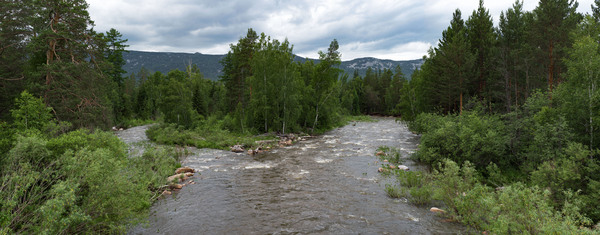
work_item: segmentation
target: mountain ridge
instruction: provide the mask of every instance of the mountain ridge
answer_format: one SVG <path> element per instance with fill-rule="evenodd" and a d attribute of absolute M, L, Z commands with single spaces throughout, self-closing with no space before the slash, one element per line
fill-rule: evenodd
<path fill-rule="evenodd" d="M 135 73 L 139 73 L 142 67 L 151 72 L 160 72 L 165 74 L 174 69 L 185 70 L 186 65 L 191 64 L 196 64 L 205 78 L 213 80 L 219 80 L 219 77 L 222 72 L 222 66 L 220 62 L 225 55 L 217 55 L 197 53 L 169 52 L 128 51 L 122 54 L 126 63 L 123 68 L 128 75 Z M 407 79 L 409 79 L 414 70 L 423 64 L 423 59 L 400 61 L 385 59 L 380 59 L 373 57 L 364 57 L 342 62 L 340 68 L 351 76 L 356 69 L 360 75 L 364 76 L 369 67 L 376 71 L 379 69 L 393 69 L 397 66 L 400 66 Z M 295 55 L 295 61 L 301 61 L 312 60 L 318 63 L 318 59 L 311 59 Z"/>

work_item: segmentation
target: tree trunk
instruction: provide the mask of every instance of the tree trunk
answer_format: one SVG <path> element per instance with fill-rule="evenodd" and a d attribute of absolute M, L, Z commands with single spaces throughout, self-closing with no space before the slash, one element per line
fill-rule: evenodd
<path fill-rule="evenodd" d="M 550 93 L 552 93 L 553 89 L 553 83 L 554 63 L 553 52 L 554 46 L 553 42 L 551 42 L 549 48 L 549 58 L 548 77 L 548 84 Z"/>
<path fill-rule="evenodd" d="M 287 90 L 287 66 L 288 65 L 284 66 L 284 78 L 283 97 L 283 125 L 282 130 L 283 134 L 285 134 L 286 122 L 286 117 L 287 115 L 286 110 L 287 96 L 286 98 Z"/>
<path fill-rule="evenodd" d="M 507 113 L 510 112 L 511 104 L 512 103 L 511 98 L 511 80 L 507 70 L 506 72 L 505 70 L 504 78 L 505 76 L 505 85 L 506 103 L 506 111 Z"/>
<path fill-rule="evenodd" d="M 268 113 L 267 106 L 266 93 L 267 95 L 266 78 L 266 71 L 264 71 L 263 80 L 263 85 L 264 91 L 265 93 L 263 94 L 264 110 L 264 128 L 265 133 L 268 132 L 267 115 Z"/>
<path fill-rule="evenodd" d="M 319 105 L 317 102 L 316 109 L 316 113 L 315 118 L 312 129 L 312 132 L 314 132 L 318 118 L 319 114 Z"/>

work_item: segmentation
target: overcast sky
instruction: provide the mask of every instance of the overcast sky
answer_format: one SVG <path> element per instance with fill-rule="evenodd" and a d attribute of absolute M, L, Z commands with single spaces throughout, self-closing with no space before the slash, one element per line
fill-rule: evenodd
<path fill-rule="evenodd" d="M 260 34 L 261 32 L 280 40 L 287 38 L 294 47 L 294 53 L 304 57 L 317 58 L 319 49 L 325 51 L 334 37 L 339 42 L 343 60 L 365 57 L 399 60 L 419 59 L 425 54 L 429 47 L 437 44 L 443 30 L 448 27 L 453 12 L 457 7 L 462 11 L 463 19 L 467 19 L 478 6 L 478 0 L 379 0 L 375 1 L 353 0 L 340 1 L 336 0 L 298 0 L 294 1 L 274 0 L 88 0 L 90 16 L 95 23 L 95 30 L 101 32 L 114 28 L 121 32 L 128 41 L 129 50 L 172 52 L 184 52 L 210 54 L 226 54 L 229 49 L 229 44 L 234 43 L 246 34 L 248 28 L 252 28 Z M 501 11 L 505 11 L 512 6 L 515 0 L 487 0 L 484 5 L 490 12 L 496 25 Z M 578 11 L 585 13 L 590 12 L 592 0 L 580 0 Z M 531 11 L 537 6 L 538 0 L 524 0 L 524 10 Z"/>

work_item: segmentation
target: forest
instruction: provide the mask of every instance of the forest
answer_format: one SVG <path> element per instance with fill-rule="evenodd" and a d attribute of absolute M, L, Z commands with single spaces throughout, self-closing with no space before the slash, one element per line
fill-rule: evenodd
<path fill-rule="evenodd" d="M 523 11 L 523 1 L 518 1 L 501 14 L 497 27 L 483 3 L 465 20 L 459 8 L 437 45 L 429 50 L 422 67 L 406 78 L 401 69 L 368 70 L 365 76 L 342 73 L 338 40 L 333 39 L 327 50 L 319 52 L 319 61 L 294 62 L 293 45 L 286 39 L 281 41 L 250 29 L 234 44 L 221 62 L 224 69 L 219 81 L 206 80 L 196 65 L 187 63 L 185 71 L 175 70 L 165 74 L 144 69 L 127 77 L 124 70 L 127 41 L 115 28 L 105 32 L 95 32 L 84 0 L 50 0 L 46 1 L 4 1 L 0 7 L 0 214 L 0 233 L 124 233 L 131 224 L 139 223 L 158 194 L 165 177 L 176 168 L 183 153 L 176 145 L 226 149 L 237 142 L 250 147 L 256 139 L 287 133 L 318 134 L 342 125 L 358 115 L 394 115 L 421 137 L 421 145 L 411 158 L 430 167 L 431 173 L 394 171 L 398 183 L 385 187 L 390 196 L 408 198 L 412 203 L 439 206 L 447 211 L 445 216 L 479 230 L 495 233 L 597 233 L 600 211 L 599 137 L 600 95 L 596 84 L 600 79 L 600 0 L 596 0 L 591 14 L 583 15 L 577 12 L 578 2 L 566 0 L 541 0 L 532 12 Z M 128 127 L 156 122 L 146 133 L 154 142 L 168 144 L 150 148 L 139 157 L 127 157 L 127 146 L 108 130 L 112 127 Z"/>

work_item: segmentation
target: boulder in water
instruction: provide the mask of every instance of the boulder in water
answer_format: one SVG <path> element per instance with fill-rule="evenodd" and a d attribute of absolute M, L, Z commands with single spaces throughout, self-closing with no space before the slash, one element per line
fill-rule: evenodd
<path fill-rule="evenodd" d="M 399 164 L 398 169 L 406 171 L 410 170 L 408 169 L 410 168 L 404 165 L 400 165 Z"/>
<path fill-rule="evenodd" d="M 394 165 L 389 165 L 389 168 L 392 169 L 396 169 L 398 168 Z"/>
<path fill-rule="evenodd" d="M 167 182 L 180 182 L 186 180 L 188 177 L 193 176 L 193 173 L 179 173 L 181 174 L 176 174 L 167 178 Z"/>
<path fill-rule="evenodd" d="M 386 154 L 382 151 L 380 151 L 376 153 L 376 156 L 383 156 Z"/>
<path fill-rule="evenodd" d="M 163 196 L 171 195 L 171 192 L 167 190 L 164 190 L 162 193 Z"/>
<path fill-rule="evenodd" d="M 288 139 L 289 140 L 281 141 L 280 140 L 279 144 L 284 146 L 288 146 L 292 145 L 292 140 Z"/>
<path fill-rule="evenodd" d="M 189 167 L 182 167 L 178 168 L 175 172 L 175 174 L 186 173 L 193 173 L 195 172 L 194 169 L 193 169 Z"/>
<path fill-rule="evenodd" d="M 169 186 L 172 190 L 173 189 L 177 190 L 183 188 L 183 185 L 179 184 L 173 184 Z"/>
<path fill-rule="evenodd" d="M 251 155 L 259 154 L 260 153 L 264 151 L 259 148 L 258 148 L 254 150 L 251 150 L 253 149 L 248 150 L 248 154 Z"/>
<path fill-rule="evenodd" d="M 230 147 L 232 152 L 239 153 L 244 152 L 244 147 L 243 149 L 242 145 L 235 145 L 231 147 Z"/>

